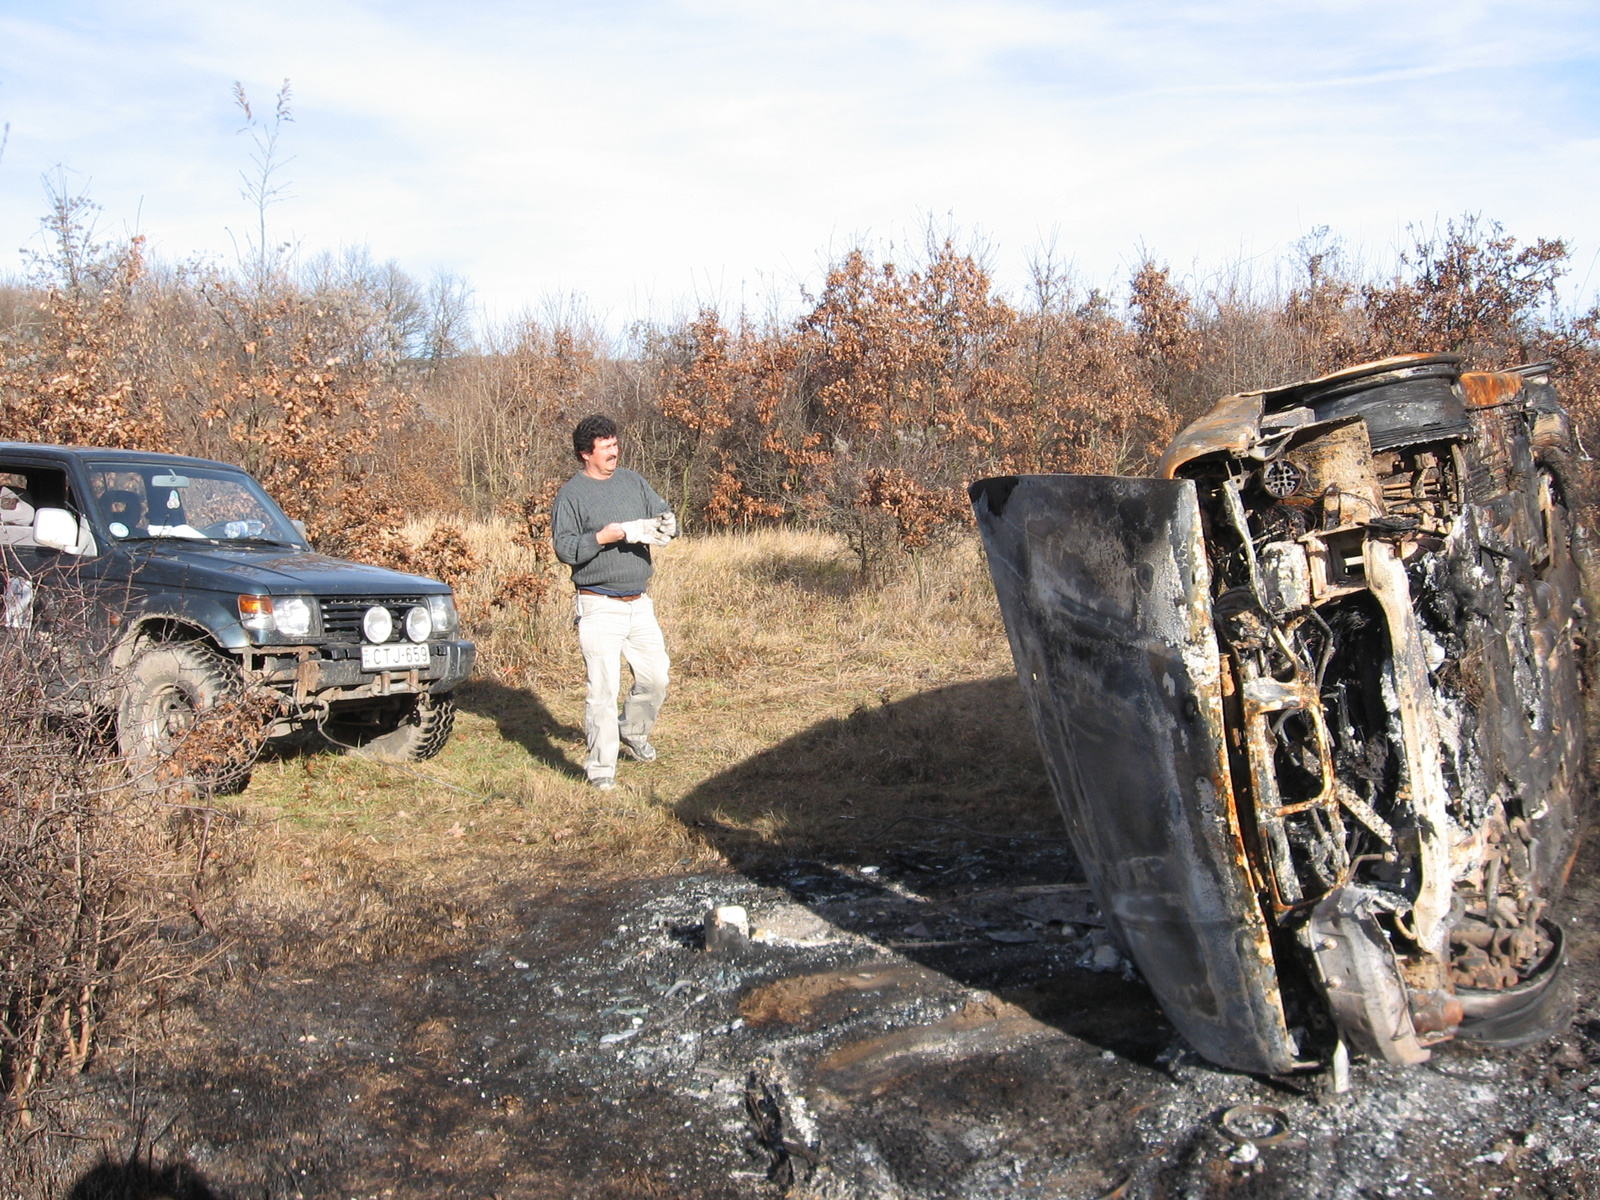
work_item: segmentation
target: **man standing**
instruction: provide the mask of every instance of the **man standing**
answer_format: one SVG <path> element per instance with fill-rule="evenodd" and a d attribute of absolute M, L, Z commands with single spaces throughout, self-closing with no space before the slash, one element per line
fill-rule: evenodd
<path fill-rule="evenodd" d="M 667 693 L 669 659 L 646 587 L 653 572 L 650 545 L 665 545 L 677 532 L 676 522 L 666 503 L 638 473 L 619 467 L 618 426 L 606 416 L 586 416 L 573 431 L 573 447 L 584 468 L 562 487 L 554 503 L 552 531 L 556 557 L 570 566 L 577 591 L 577 628 L 587 670 L 585 721 L 588 750 L 586 770 L 590 784 L 604 790 L 614 789 L 618 750 L 623 747 L 638 761 L 654 761 L 657 752 L 648 739 Z M 632 670 L 633 682 L 619 723 L 618 700 L 623 658 Z"/>

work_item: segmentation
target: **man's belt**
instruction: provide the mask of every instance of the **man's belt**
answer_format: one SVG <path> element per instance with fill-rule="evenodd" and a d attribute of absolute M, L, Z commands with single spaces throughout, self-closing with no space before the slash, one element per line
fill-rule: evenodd
<path fill-rule="evenodd" d="M 640 598 L 646 593 L 642 592 L 629 595 L 618 596 L 590 589 L 580 587 L 578 591 L 580 595 L 588 595 L 631 602 Z"/>

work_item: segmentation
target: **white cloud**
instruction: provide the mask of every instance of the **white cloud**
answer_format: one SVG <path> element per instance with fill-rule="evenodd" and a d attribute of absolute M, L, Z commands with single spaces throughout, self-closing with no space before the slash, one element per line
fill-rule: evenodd
<path fill-rule="evenodd" d="M 0 248 L 21 243 L 41 205 L 37 174 L 59 160 L 87 174 L 111 218 L 139 221 L 168 255 L 229 249 L 225 228 L 249 222 L 236 182 L 246 152 L 228 98 L 234 78 L 263 106 L 282 77 L 293 79 L 297 122 L 286 134 L 294 196 L 273 218 L 311 248 L 361 240 L 415 270 L 456 269 L 502 312 L 567 289 L 587 292 L 620 323 L 646 302 L 668 305 L 696 292 L 737 300 L 742 285 L 814 272 L 819 254 L 858 236 L 902 236 L 929 213 L 986 231 L 1008 278 L 1020 276 L 1024 250 L 1049 228 L 1094 280 L 1110 279 L 1141 243 L 1184 264 L 1281 247 L 1317 223 L 1382 249 L 1407 222 L 1482 210 L 1523 236 L 1568 235 L 1584 255 L 1600 247 L 1591 198 L 1600 179 L 1599 20 L 1580 4 L 1227 3 L 1223 4 L 956 2 L 753 4 L 366 4 L 337 0 L 211 5 L 192 0 L 129 10 L 112 4 L 67 6 L 51 17 L 19 2 L 0 3 L 0 119 L 13 122 L 12 145 L 0 167 Z"/>

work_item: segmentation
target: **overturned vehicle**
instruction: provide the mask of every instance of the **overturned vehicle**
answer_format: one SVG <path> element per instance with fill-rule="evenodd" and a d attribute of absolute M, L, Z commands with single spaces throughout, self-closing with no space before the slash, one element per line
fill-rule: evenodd
<path fill-rule="evenodd" d="M 1465 373 L 1452 355 L 1406 355 L 1275 389 L 1230 396 L 1174 439 L 1155 477 L 1017 476 L 981 480 L 970 489 L 1020 677 L 1068 830 L 1111 928 L 1182 1035 L 1212 1062 L 1262 1074 L 1307 1068 L 1354 1050 L 1394 1064 L 1424 1061 L 1432 1045 L 1458 1036 L 1506 1046 L 1544 1037 L 1571 1018 L 1561 928 L 1548 917 L 1576 854 L 1584 758 L 1584 604 L 1565 479 L 1573 432 L 1543 366 Z"/>

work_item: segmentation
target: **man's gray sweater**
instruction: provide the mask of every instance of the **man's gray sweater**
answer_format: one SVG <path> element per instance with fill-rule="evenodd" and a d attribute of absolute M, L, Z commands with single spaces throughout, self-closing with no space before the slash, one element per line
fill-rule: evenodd
<path fill-rule="evenodd" d="M 643 592 L 653 572 L 649 545 L 621 541 L 601 546 L 594 535 L 608 524 L 658 516 L 670 508 L 641 475 L 620 467 L 604 482 L 580 472 L 568 481 L 557 494 L 553 510 L 552 535 L 557 558 L 571 567 L 573 582 L 578 587 L 625 595 Z"/>

